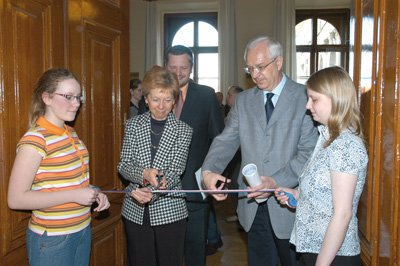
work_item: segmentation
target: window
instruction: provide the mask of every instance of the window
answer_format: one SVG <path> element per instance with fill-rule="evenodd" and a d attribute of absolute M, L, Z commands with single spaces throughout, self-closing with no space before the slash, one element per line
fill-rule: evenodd
<path fill-rule="evenodd" d="M 191 77 L 195 82 L 212 87 L 215 91 L 219 91 L 219 73 L 218 50 L 218 40 L 217 13 L 201 13 L 179 14 L 166 14 L 164 17 L 164 30 L 165 34 L 164 45 L 165 49 L 178 44 L 187 46 L 193 51 L 194 59 L 194 68 Z"/>
<path fill-rule="evenodd" d="M 296 10 L 296 45 L 297 67 L 297 82 L 304 84 L 311 74 L 321 69 L 332 66 L 340 66 L 348 71 L 349 45 L 349 9 L 341 9 L 339 10 Z"/>

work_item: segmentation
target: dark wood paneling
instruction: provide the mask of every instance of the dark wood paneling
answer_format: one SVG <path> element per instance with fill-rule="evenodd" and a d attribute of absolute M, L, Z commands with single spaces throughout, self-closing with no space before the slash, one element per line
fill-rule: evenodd
<path fill-rule="evenodd" d="M 99 231 L 99 233 L 93 233 L 92 238 L 93 243 L 92 247 L 91 260 L 91 265 L 126 265 L 125 256 L 121 256 L 126 253 L 125 249 L 125 242 L 121 242 L 121 239 L 124 239 L 124 232 L 123 225 L 121 221 L 117 222 L 119 223 L 115 223 L 103 230 Z"/>
<path fill-rule="evenodd" d="M 68 67 L 81 79 L 82 92 L 85 99 L 75 123 L 74 127 L 89 149 L 90 156 L 91 183 L 105 190 L 122 188 L 116 167 L 119 161 L 119 153 L 121 148 L 123 131 L 120 88 L 128 86 L 129 82 L 128 21 L 128 1 L 72 0 L 68 2 Z M 126 255 L 122 223 L 120 217 L 122 195 L 109 194 L 111 206 L 108 211 L 93 214 L 92 229 L 92 256 L 91 265 L 104 265 L 106 261 L 111 265 L 124 265 Z"/>
<path fill-rule="evenodd" d="M 90 153 L 91 183 L 106 189 L 118 189 L 123 187 L 118 178 L 116 167 L 119 159 L 123 132 L 120 88 L 129 86 L 129 41 L 128 0 L 5 0 L 0 2 L 0 112 L 0 171 L 1 175 L 0 186 L 1 191 L 0 200 L 1 213 L 0 220 L 0 265 L 27 265 L 25 242 L 25 232 L 30 213 L 22 211 L 10 211 L 6 202 L 8 181 L 15 155 L 15 148 L 18 141 L 27 130 L 27 121 L 31 97 L 34 84 L 43 71 L 51 67 L 67 67 L 81 80 L 83 94 L 86 98 L 73 125 L 88 147 Z M 126 256 L 125 241 L 120 215 L 122 195 L 110 195 L 111 208 L 107 211 L 93 214 L 92 226 L 93 240 L 91 265 L 103 265 L 107 260 L 109 265 L 124 265 Z"/>
<path fill-rule="evenodd" d="M 120 110 L 118 105 L 120 77 L 119 73 L 120 65 L 120 32 L 114 31 L 101 25 L 88 21 L 84 21 L 85 48 L 86 46 L 85 57 L 85 93 L 87 100 L 86 104 L 91 107 L 86 109 L 86 115 L 88 128 L 86 128 L 88 137 L 91 157 L 91 173 L 93 182 L 103 190 L 116 189 L 118 186 L 117 172 L 116 165 L 118 164 L 119 152 L 115 147 L 118 147 L 119 139 L 113 137 L 119 135 L 121 121 L 115 117 L 115 111 Z"/>
<path fill-rule="evenodd" d="M 2 150 L 1 159 L 2 169 L 1 204 L 2 214 L 0 219 L 2 231 L 1 233 L 2 239 L 1 253 L 4 258 L 6 265 L 22 265 L 27 263 L 25 245 L 25 233 L 30 213 L 26 211 L 12 211 L 8 209 L 6 199 L 8 183 L 8 179 L 16 152 L 15 148 L 17 143 L 27 129 L 29 107 L 34 84 L 43 71 L 51 66 L 64 66 L 64 37 L 63 23 L 56 17 L 63 17 L 63 1 L 1 1 L 1 22 L 2 26 L 1 37 L 3 70 L 1 78 L 2 111 L 1 116 L 1 143 Z"/>
<path fill-rule="evenodd" d="M 355 0 L 355 9 L 353 15 L 355 38 L 352 44 L 354 51 L 354 82 L 359 91 L 360 99 L 360 107 L 364 117 L 364 129 L 368 139 L 369 159 L 368 179 L 359 206 L 359 223 L 363 265 L 397 265 L 399 260 L 399 169 L 400 159 L 399 155 L 400 135 L 399 66 L 400 45 L 398 34 L 400 29 L 399 16 L 399 4 L 397 0 Z"/>

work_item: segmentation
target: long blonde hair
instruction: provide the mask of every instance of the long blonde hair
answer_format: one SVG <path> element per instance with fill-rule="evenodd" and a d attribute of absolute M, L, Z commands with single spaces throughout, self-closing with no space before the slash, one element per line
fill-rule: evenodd
<path fill-rule="evenodd" d="M 329 130 L 330 137 L 324 144 L 325 147 L 329 146 L 339 135 L 343 130 L 348 129 L 354 134 L 358 136 L 365 141 L 362 130 L 361 121 L 361 115 L 357 99 L 356 90 L 350 77 L 346 71 L 339 67 L 329 67 L 316 72 L 307 80 L 306 84 L 307 88 L 327 96 L 332 100 L 332 107 L 330 116 L 329 116 L 327 125 Z"/>
<path fill-rule="evenodd" d="M 28 129 L 32 127 L 36 122 L 39 117 L 45 114 L 46 110 L 46 106 L 42 98 L 43 93 L 47 93 L 51 94 L 55 92 L 57 88 L 59 82 L 69 79 L 73 79 L 79 82 L 76 76 L 67 69 L 53 68 L 45 71 L 37 81 L 35 85 L 34 90 L 31 101 L 30 110 L 29 114 Z"/>

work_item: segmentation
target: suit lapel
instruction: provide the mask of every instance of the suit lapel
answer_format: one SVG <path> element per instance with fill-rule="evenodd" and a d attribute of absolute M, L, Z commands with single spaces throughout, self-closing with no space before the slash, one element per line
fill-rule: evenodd
<path fill-rule="evenodd" d="M 264 132 L 265 131 L 266 131 L 267 126 L 266 119 L 266 115 L 265 110 L 263 97 L 264 97 L 263 91 L 255 87 L 254 95 L 252 96 L 253 98 L 251 102 L 251 107 L 253 110 L 255 117 L 259 123 Z"/>
<path fill-rule="evenodd" d="M 189 82 L 189 86 L 188 87 L 186 96 L 184 104 L 180 118 L 181 121 L 187 121 L 184 119 L 186 119 L 193 115 L 190 110 L 193 110 L 193 106 L 196 102 L 196 100 L 198 96 L 198 92 L 192 82 Z"/>
<path fill-rule="evenodd" d="M 139 141 L 142 142 L 138 144 L 138 146 L 143 157 L 142 158 L 146 165 L 146 167 L 150 167 L 151 161 L 151 148 L 150 150 L 151 144 L 151 135 L 147 132 L 150 132 L 151 123 L 150 120 L 150 112 L 148 112 L 144 122 L 140 125 L 140 130 L 138 130 L 139 134 Z"/>
<path fill-rule="evenodd" d="M 290 107 L 293 100 L 293 96 L 292 98 L 291 96 L 293 92 L 293 87 L 288 84 L 288 79 L 287 79 L 285 84 L 279 97 L 279 99 L 275 107 L 266 129 L 268 129 L 274 125 Z"/>

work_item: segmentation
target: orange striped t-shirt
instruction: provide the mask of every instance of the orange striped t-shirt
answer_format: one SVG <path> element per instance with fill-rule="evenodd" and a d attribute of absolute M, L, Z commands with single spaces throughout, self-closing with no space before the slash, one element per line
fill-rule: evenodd
<path fill-rule="evenodd" d="M 17 146 L 17 150 L 24 145 L 28 145 L 34 147 L 43 158 L 33 182 L 31 190 L 46 192 L 76 189 L 76 188 L 89 185 L 89 155 L 85 146 L 72 127 L 64 125 L 65 129 L 62 129 L 52 124 L 43 117 L 40 117 L 32 128 L 22 137 Z M 89 226 L 91 219 L 90 207 L 72 202 L 52 207 L 46 208 L 31 211 L 33 212 L 29 224 L 29 228 L 34 232 L 41 235 L 46 231 L 48 236 L 53 236 L 71 234 L 82 230 Z"/>

